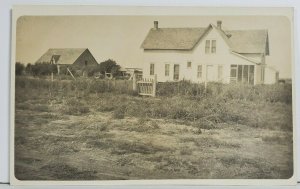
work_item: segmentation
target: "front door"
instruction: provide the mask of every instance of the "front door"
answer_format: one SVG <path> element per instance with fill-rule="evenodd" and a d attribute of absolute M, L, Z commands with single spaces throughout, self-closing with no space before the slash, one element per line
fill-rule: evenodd
<path fill-rule="evenodd" d="M 175 80 L 179 80 L 179 65 L 178 64 L 174 64 L 174 74 L 173 79 Z"/>
<path fill-rule="evenodd" d="M 214 79 L 215 77 L 215 73 L 213 67 L 214 69 L 213 65 L 207 65 L 206 74 L 206 81 L 208 82 L 216 80 Z"/>

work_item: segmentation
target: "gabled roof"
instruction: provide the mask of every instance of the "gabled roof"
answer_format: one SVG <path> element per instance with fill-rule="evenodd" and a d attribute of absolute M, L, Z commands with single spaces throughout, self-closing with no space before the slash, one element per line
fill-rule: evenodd
<path fill-rule="evenodd" d="M 229 37 L 229 39 L 231 43 L 231 49 L 236 52 L 241 53 L 264 53 L 269 54 L 268 45 L 268 31 L 266 30 L 226 30 L 225 33 L 231 35 L 231 37 Z"/>
<path fill-rule="evenodd" d="M 37 63 L 50 63 L 53 57 L 56 63 L 57 64 L 73 64 L 85 50 L 89 50 L 86 48 L 57 48 L 54 49 L 50 49 L 39 58 L 36 62 Z"/>
<path fill-rule="evenodd" d="M 214 28 L 222 37 L 231 49 L 233 51 L 237 53 L 264 53 L 269 54 L 268 30 L 222 30 L 212 24 L 211 23 L 208 27 L 204 28 L 157 28 L 159 29 L 152 28 L 149 32 L 144 41 L 141 47 L 146 50 L 192 50 L 201 39 L 209 30 L 209 28 Z"/>
<path fill-rule="evenodd" d="M 144 49 L 152 49 L 159 50 L 159 49 L 166 50 L 164 49 L 173 50 L 189 50 L 193 49 L 193 48 L 204 34 L 206 32 L 207 28 L 159 28 L 157 29 L 151 28 L 147 36 L 141 46 Z"/>

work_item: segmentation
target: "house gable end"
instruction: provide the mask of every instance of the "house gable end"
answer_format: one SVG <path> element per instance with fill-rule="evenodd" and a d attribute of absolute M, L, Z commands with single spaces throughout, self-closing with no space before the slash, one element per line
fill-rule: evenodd
<path fill-rule="evenodd" d="M 228 43 L 221 34 L 220 31 L 218 31 L 214 25 L 210 24 L 206 32 L 201 37 L 198 42 L 193 49 L 193 53 L 196 54 L 200 54 L 201 57 L 204 53 L 205 55 L 205 44 L 206 40 L 216 40 L 216 56 L 219 56 L 220 52 L 221 51 L 225 53 L 229 52 L 230 48 L 229 44 Z"/>

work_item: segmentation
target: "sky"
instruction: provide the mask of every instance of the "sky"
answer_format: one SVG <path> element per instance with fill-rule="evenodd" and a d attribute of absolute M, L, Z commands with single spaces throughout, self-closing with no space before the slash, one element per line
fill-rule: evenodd
<path fill-rule="evenodd" d="M 280 16 L 22 16 L 17 20 L 16 41 L 16 61 L 26 64 L 35 62 L 50 48 L 88 48 L 99 63 L 108 59 L 114 60 L 123 67 L 142 67 L 143 55 L 143 51 L 141 45 L 148 32 L 153 26 L 153 20 L 159 21 L 159 27 L 207 27 L 210 23 L 216 24 L 217 20 L 222 20 L 222 29 L 227 30 L 268 29 L 270 55 L 266 57 L 266 63 L 278 70 L 281 78 L 291 78 L 292 60 L 291 51 L 292 53 L 291 42 L 291 23 L 286 17 Z"/>

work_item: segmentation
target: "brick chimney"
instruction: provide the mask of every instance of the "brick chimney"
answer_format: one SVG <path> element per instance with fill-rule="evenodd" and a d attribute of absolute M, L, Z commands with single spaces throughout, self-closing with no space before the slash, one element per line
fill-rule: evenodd
<path fill-rule="evenodd" d="M 158 28 L 158 21 L 154 21 L 154 29 L 157 30 Z"/>
<path fill-rule="evenodd" d="M 219 20 L 217 22 L 217 28 L 221 30 L 222 28 L 222 22 L 223 21 Z"/>

